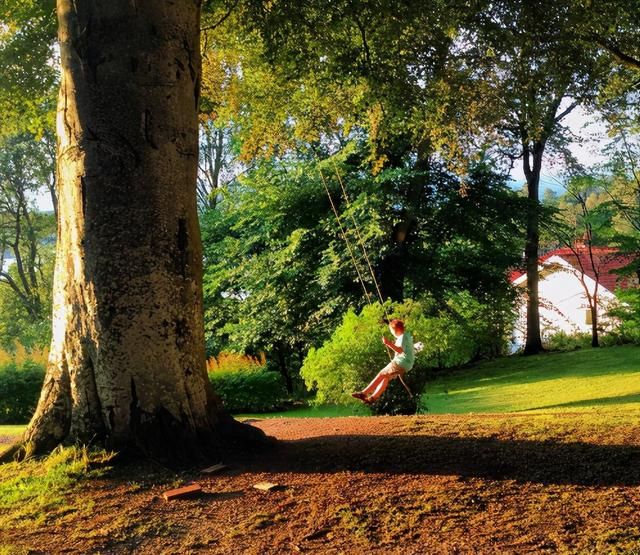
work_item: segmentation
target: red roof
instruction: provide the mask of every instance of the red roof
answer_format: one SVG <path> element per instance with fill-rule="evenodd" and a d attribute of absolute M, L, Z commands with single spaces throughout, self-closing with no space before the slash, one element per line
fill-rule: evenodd
<path fill-rule="evenodd" d="M 566 247 L 553 250 L 538 258 L 541 265 L 552 257 L 557 256 L 562 258 L 577 270 L 584 273 L 595 281 L 597 272 L 599 277 L 598 281 L 601 286 L 611 291 L 618 287 L 627 288 L 633 284 L 632 279 L 621 276 L 613 271 L 628 265 L 637 259 L 636 255 L 620 254 L 617 248 L 611 247 L 591 247 L 591 254 L 588 247 L 584 245 L 578 245 L 573 248 Z M 514 270 L 510 272 L 509 279 L 511 283 L 526 273 L 522 271 Z"/>

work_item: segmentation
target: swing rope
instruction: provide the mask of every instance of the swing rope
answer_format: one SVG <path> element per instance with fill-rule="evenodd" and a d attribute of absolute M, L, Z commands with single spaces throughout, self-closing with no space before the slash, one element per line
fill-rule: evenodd
<path fill-rule="evenodd" d="M 354 230 L 377 292 L 387 323 L 391 321 L 389 314 L 386 309 L 385 302 L 372 265 L 366 249 L 365 244 L 354 216 L 351 210 L 351 204 L 345 187 L 334 158 L 331 158 L 335 173 L 341 188 L 342 196 L 349 211 Z M 351 244 L 341 220 L 323 173 L 318 165 L 318 171 L 326 193 L 329 199 L 332 210 L 336 218 L 340 231 L 348 250 L 359 280 L 362 286 L 368 304 L 372 306 L 371 296 L 368 290 L 352 249 Z M 400 373 L 398 377 L 411 399 L 413 394 Z M 390 361 L 394 360 L 390 348 L 386 346 L 386 350 Z"/>
<path fill-rule="evenodd" d="M 357 263 L 345 230 L 343 226 L 326 181 L 322 171 L 318 168 L 319 173 L 326 192 L 328 197 L 342 236 L 348 249 L 352 261 L 367 300 L 368 304 L 372 304 L 369 291 L 367 289 L 359 268 Z"/>
<path fill-rule="evenodd" d="M 351 219 L 353 224 L 353 228 L 357 236 L 358 240 L 374 284 L 386 318 L 389 322 L 389 315 L 386 310 L 385 306 L 385 302 L 383 297 L 371 263 L 367 251 L 352 210 L 351 209 L 351 203 L 336 164 L 335 159 L 331 158 L 335 173 L 342 191 L 342 195 L 349 210 Z"/>

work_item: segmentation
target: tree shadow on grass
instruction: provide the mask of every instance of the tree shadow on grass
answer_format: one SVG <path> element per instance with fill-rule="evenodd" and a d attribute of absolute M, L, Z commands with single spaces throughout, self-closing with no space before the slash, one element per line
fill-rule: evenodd
<path fill-rule="evenodd" d="M 567 378 L 591 378 L 609 376 L 625 376 L 631 374 L 640 374 L 637 363 L 635 358 L 627 355 L 633 350 L 640 350 L 635 345 L 616 349 L 618 356 L 610 358 L 611 350 L 603 350 L 599 351 L 590 349 L 574 353 L 580 360 L 567 368 L 567 356 L 573 353 L 559 352 L 548 352 L 533 358 L 518 356 L 512 359 L 506 359 L 508 364 L 509 372 L 505 374 L 505 370 L 500 364 L 495 364 L 488 367 L 481 366 L 476 368 L 463 368 L 460 376 L 457 372 L 449 373 L 447 383 L 452 387 L 460 385 L 467 387 L 471 382 L 481 387 L 505 385 L 520 385 L 531 384 L 543 381 Z M 433 382 L 437 384 L 442 377 L 435 375 Z M 620 354 L 628 354 L 622 358 Z"/>
<path fill-rule="evenodd" d="M 249 472 L 273 472 L 330 473 L 347 471 L 375 473 L 441 475 L 456 475 L 468 478 L 505 479 L 546 484 L 566 484 L 596 486 L 640 486 L 640 445 L 597 445 L 586 443 L 564 443 L 553 441 L 506 440 L 493 438 L 436 437 L 427 435 L 399 436 L 342 435 L 338 436 L 323 436 L 291 441 L 280 441 L 271 453 L 237 462 Z"/>
<path fill-rule="evenodd" d="M 633 393 L 627 395 L 603 397 L 573 401 L 559 404 L 548 405 L 527 409 L 525 411 L 561 408 L 601 406 L 630 404 L 635 403 L 640 403 L 640 393 Z"/>

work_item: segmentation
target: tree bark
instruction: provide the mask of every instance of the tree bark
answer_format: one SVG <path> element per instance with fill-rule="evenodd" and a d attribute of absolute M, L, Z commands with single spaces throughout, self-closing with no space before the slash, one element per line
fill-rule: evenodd
<path fill-rule="evenodd" d="M 591 308 L 592 320 L 592 338 L 591 345 L 594 349 L 600 347 L 599 342 L 598 319 L 597 298 L 594 296 L 593 305 Z"/>
<path fill-rule="evenodd" d="M 199 29 L 199 2 L 58 0 L 59 37 L 62 72 L 57 118 L 58 142 L 58 236 L 54 282 L 53 335 L 47 374 L 37 409 L 24 437 L 26 455 L 44 452 L 63 442 L 98 443 L 115 450 L 132 450 L 167 461 L 185 462 L 219 448 L 220 438 L 228 429 L 237 435 L 240 428 L 224 411 L 206 376 L 202 300 L 202 260 L 195 192 L 198 149 L 198 106 L 200 79 Z"/>
<path fill-rule="evenodd" d="M 539 246 L 539 185 L 542 161 L 544 150 L 544 142 L 538 141 L 533 144 L 531 151 L 526 143 L 524 147 L 523 160 L 524 171 L 527 182 L 529 204 L 527 214 L 527 220 L 525 254 L 525 260 L 527 275 L 527 331 L 524 351 L 525 355 L 535 354 L 544 351 L 541 338 L 539 308 L 539 277 L 538 268 Z M 530 154 L 533 161 L 531 165 Z"/>
<path fill-rule="evenodd" d="M 285 381 L 285 386 L 289 394 L 293 394 L 293 382 L 292 377 L 287 364 L 286 357 L 284 353 L 285 348 L 281 345 L 276 347 L 276 351 L 278 360 L 278 364 L 281 374 Z"/>

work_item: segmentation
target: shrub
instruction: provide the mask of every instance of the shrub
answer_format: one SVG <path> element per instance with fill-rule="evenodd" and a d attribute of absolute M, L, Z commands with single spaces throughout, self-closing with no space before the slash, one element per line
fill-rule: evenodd
<path fill-rule="evenodd" d="M 280 409 L 284 405 L 287 394 L 283 379 L 280 374 L 262 369 L 256 370 L 217 371 L 209 373 L 209 378 L 215 390 L 221 397 L 227 410 L 234 413 L 243 412 L 267 412 Z"/>
<path fill-rule="evenodd" d="M 605 337 L 605 344 L 620 344 L 627 343 L 640 344 L 640 289 L 628 289 L 617 291 L 617 297 L 620 302 L 614 307 L 609 310 L 608 316 L 613 318 L 617 323 L 613 330 Z"/>
<path fill-rule="evenodd" d="M 416 414 L 418 411 L 418 403 L 420 399 L 420 395 L 424 388 L 430 374 L 429 370 L 415 366 L 410 372 L 406 373 L 403 379 L 413 394 L 410 396 L 400 381 L 395 379 L 390 382 L 388 387 L 383 396 L 375 403 L 371 407 L 373 414 L 390 415 L 405 415 Z"/>
<path fill-rule="evenodd" d="M 0 424 L 18 424 L 28 422 L 35 409 L 43 383 L 45 371 L 44 365 L 26 359 L 21 365 L 13 361 L 0 365 Z"/>
<path fill-rule="evenodd" d="M 345 315 L 342 322 L 334 332 L 329 340 L 319 349 L 310 349 L 300 371 L 301 375 L 309 389 L 316 388 L 315 404 L 333 403 L 343 403 L 352 401 L 350 393 L 360 389 L 373 377 L 378 370 L 389 362 L 381 341 L 381 335 L 386 327 L 381 323 L 384 313 L 382 306 L 377 303 L 364 308 L 359 316 L 351 308 Z"/>
<path fill-rule="evenodd" d="M 424 343 L 424 350 L 417 355 L 414 367 L 404 378 L 416 395 L 420 393 L 431 370 L 455 367 L 480 357 L 500 354 L 506 346 L 504 331 L 511 328 L 506 322 L 513 318 L 513 313 L 505 308 L 498 309 L 484 305 L 467 293 L 456 293 L 440 304 L 427 297 L 418 301 L 409 300 L 395 307 L 391 316 L 405 320 L 414 340 Z M 389 360 L 381 341 L 382 334 L 388 332 L 383 320 L 385 311 L 379 303 L 364 308 L 358 316 L 352 309 L 346 313 L 342 322 L 321 348 L 310 350 L 301 369 L 301 374 L 308 388 L 316 388 L 316 404 L 353 402 L 351 392 L 362 389 Z M 376 412 L 395 413 L 415 412 L 417 398 L 411 401 L 401 384 L 394 380 L 390 386 L 389 393 L 373 407 Z"/>
<path fill-rule="evenodd" d="M 569 351 L 583 348 L 591 347 L 591 333 L 583 332 L 567 333 L 563 331 L 559 331 L 544 338 L 544 347 L 549 350 L 554 351 Z"/>

